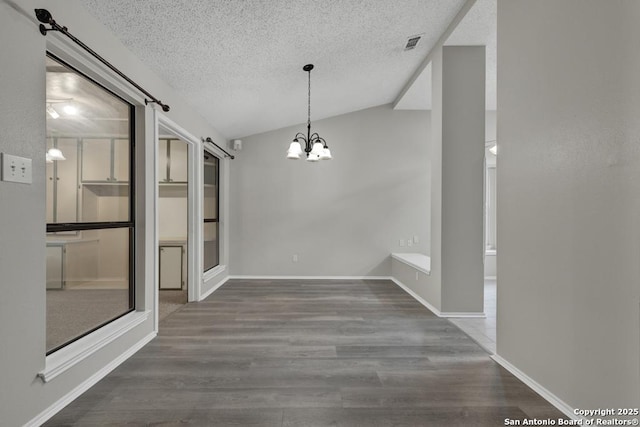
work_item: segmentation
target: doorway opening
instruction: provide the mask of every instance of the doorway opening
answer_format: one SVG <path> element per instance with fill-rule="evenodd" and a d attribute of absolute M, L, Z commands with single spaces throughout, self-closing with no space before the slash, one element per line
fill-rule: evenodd
<path fill-rule="evenodd" d="M 188 193 L 189 177 L 188 144 L 164 126 L 160 125 L 157 143 L 157 176 L 158 194 L 157 207 L 158 229 L 158 320 L 161 321 L 180 308 L 188 302 L 188 290 L 190 278 L 188 274 L 189 240 L 189 204 Z"/>
<path fill-rule="evenodd" d="M 486 141 L 485 145 L 484 190 L 484 234 L 485 238 L 484 259 L 484 318 L 456 318 L 449 320 L 465 332 L 488 352 L 492 354 L 496 354 L 497 330 L 497 270 L 496 266 L 497 254 L 497 182 L 496 178 L 497 168 L 497 151 L 493 149 L 496 145 L 496 111 L 485 111 L 485 123 Z"/>

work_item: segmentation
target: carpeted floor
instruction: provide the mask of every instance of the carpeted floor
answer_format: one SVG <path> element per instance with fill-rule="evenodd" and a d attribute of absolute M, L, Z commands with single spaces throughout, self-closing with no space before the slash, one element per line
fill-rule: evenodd
<path fill-rule="evenodd" d="M 48 351 L 60 345 L 89 331 L 103 323 L 120 315 L 127 311 L 129 307 L 128 289 L 66 289 L 64 290 L 48 290 L 46 299 L 47 309 L 47 332 L 46 347 Z"/>
<path fill-rule="evenodd" d="M 161 321 L 174 312 L 179 309 L 183 307 L 188 301 L 187 290 L 161 290 L 159 293 L 159 320 Z"/>
<path fill-rule="evenodd" d="M 47 290 L 47 332 L 46 347 L 48 351 L 65 343 L 126 312 L 129 306 L 128 289 L 89 289 L 74 288 L 62 290 Z M 187 303 L 187 290 L 162 290 L 159 294 L 159 320 L 164 319 Z"/>

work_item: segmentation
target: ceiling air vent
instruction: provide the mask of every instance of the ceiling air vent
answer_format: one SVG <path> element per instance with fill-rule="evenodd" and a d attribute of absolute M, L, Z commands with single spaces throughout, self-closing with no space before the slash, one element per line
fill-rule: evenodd
<path fill-rule="evenodd" d="M 404 49 L 405 51 L 408 50 L 414 49 L 416 47 L 422 36 L 422 33 L 418 35 L 410 36 L 408 39 Z"/>

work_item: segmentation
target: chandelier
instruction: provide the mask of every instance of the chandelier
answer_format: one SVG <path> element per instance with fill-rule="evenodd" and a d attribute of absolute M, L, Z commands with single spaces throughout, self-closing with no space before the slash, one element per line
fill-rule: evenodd
<path fill-rule="evenodd" d="M 325 140 L 316 133 L 311 134 L 311 122 L 310 118 L 311 110 L 310 95 L 311 97 L 310 80 L 311 69 L 315 68 L 313 64 L 308 64 L 303 67 L 304 72 L 308 72 L 308 111 L 307 134 L 306 136 L 300 132 L 296 134 L 287 152 L 287 159 L 300 159 L 300 156 L 303 152 L 301 144 L 301 140 L 305 145 L 304 151 L 307 155 L 307 161 L 312 162 L 316 162 L 320 160 L 330 160 L 332 157 Z"/>

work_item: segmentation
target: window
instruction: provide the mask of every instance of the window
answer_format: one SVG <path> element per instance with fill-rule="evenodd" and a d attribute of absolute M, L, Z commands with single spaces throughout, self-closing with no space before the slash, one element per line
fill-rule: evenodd
<path fill-rule="evenodd" d="M 486 168 L 487 173 L 486 184 L 486 193 L 485 198 L 486 208 L 486 212 L 485 216 L 486 220 L 486 249 L 490 251 L 495 251 L 497 248 L 497 238 L 496 233 L 497 225 L 496 214 L 497 210 L 496 175 L 496 166 L 490 166 Z"/>
<path fill-rule="evenodd" d="M 205 150 L 204 155 L 204 193 L 203 212 L 204 224 L 203 228 L 204 244 L 204 270 L 205 272 L 219 265 L 219 166 L 219 159 Z"/>
<path fill-rule="evenodd" d="M 46 349 L 49 354 L 125 314 L 134 310 L 134 182 L 133 178 L 134 142 L 134 107 L 55 57 L 48 55 L 46 62 L 47 177 L 46 181 L 47 231 L 46 299 L 47 323 Z"/>

